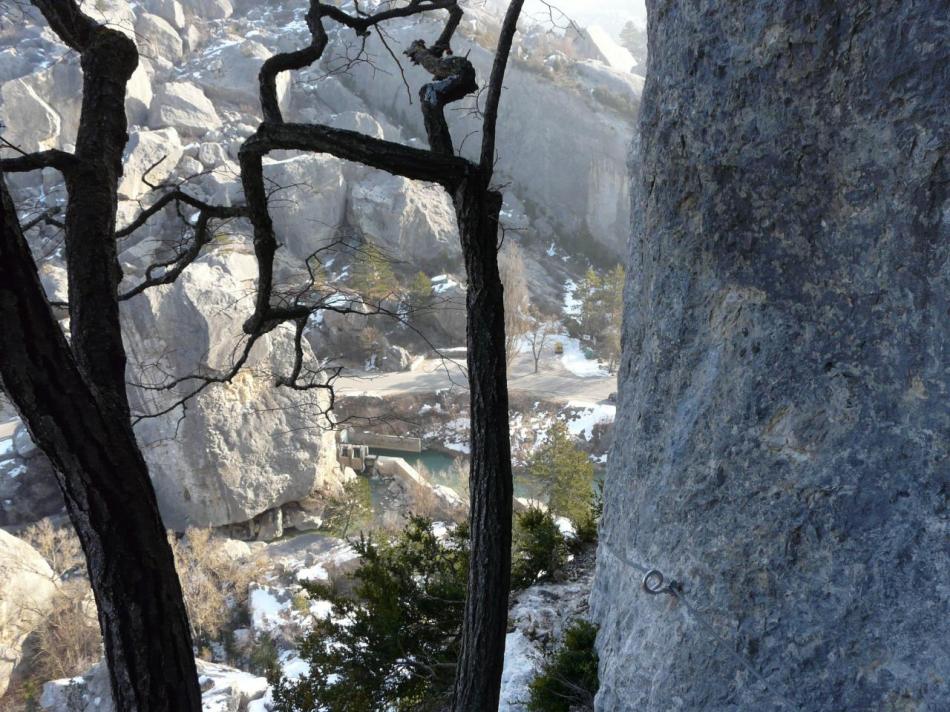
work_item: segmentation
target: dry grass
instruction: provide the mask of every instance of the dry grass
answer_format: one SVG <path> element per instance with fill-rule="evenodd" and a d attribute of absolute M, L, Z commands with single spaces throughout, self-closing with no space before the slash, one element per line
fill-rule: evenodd
<path fill-rule="evenodd" d="M 85 559 L 79 540 L 71 525 L 55 526 L 50 519 L 44 519 L 25 529 L 20 536 L 32 546 L 47 562 L 58 577 L 62 577 L 66 572 L 85 575 Z"/>
<path fill-rule="evenodd" d="M 194 638 L 199 645 L 206 645 L 211 642 L 220 640 L 234 619 L 247 606 L 249 585 L 260 578 L 266 567 L 264 557 L 252 555 L 250 559 L 235 559 L 222 551 L 220 538 L 213 535 L 211 529 L 189 529 L 181 539 L 170 534 L 169 540 L 172 547 Z"/>
<path fill-rule="evenodd" d="M 78 676 L 102 659 L 103 651 L 95 601 L 87 578 L 83 552 L 71 525 L 56 526 L 49 520 L 42 520 L 21 534 L 48 562 L 60 584 L 49 612 L 44 611 L 44 620 L 28 639 L 18 677 L 0 700 L 0 708 L 5 712 L 27 712 L 38 709 L 39 696 L 45 681 Z M 260 578 L 266 567 L 261 555 L 237 560 L 222 550 L 222 540 L 207 529 L 191 529 L 181 538 L 169 535 L 196 644 L 207 652 L 210 643 L 220 641 L 231 633 L 233 625 L 246 611 L 249 584 Z"/>

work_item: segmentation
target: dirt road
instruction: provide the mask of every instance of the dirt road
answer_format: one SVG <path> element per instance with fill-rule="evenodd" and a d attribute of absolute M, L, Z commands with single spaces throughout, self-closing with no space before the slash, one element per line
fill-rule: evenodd
<path fill-rule="evenodd" d="M 455 360 L 427 359 L 418 363 L 412 371 L 389 373 L 361 373 L 347 371 L 345 376 L 336 382 L 336 391 L 339 396 L 370 395 L 384 397 L 408 393 L 425 393 L 448 389 L 468 390 L 467 379 L 464 368 L 464 355 L 451 354 Z M 556 358 L 543 359 L 538 374 L 534 374 L 533 360 L 525 353 L 516 358 L 509 374 L 509 390 L 513 393 L 523 393 L 546 400 L 592 404 L 604 401 L 617 389 L 616 376 L 601 376 L 581 377 L 564 368 Z"/>

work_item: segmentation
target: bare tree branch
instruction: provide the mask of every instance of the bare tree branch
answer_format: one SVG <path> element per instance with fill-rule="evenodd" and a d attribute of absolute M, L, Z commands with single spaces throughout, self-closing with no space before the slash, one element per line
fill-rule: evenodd
<path fill-rule="evenodd" d="M 494 168 L 497 118 L 504 79 L 514 35 L 523 5 L 525 0 L 511 0 L 501 30 L 488 88 L 483 124 L 483 138 L 479 165 L 486 179 L 490 181 Z"/>
<path fill-rule="evenodd" d="M 60 150 L 53 149 L 34 153 L 21 153 L 22 155 L 16 157 L 0 159 L 0 167 L 7 173 L 27 172 L 47 168 L 54 168 L 65 173 L 78 166 L 78 161 L 73 154 Z M 3 144 L 18 151 L 14 146 L 4 139 L 2 139 Z"/>

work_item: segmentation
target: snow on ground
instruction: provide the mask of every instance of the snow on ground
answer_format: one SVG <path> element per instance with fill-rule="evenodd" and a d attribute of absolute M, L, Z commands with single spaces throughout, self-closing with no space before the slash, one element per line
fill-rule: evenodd
<path fill-rule="evenodd" d="M 447 422 L 441 426 L 437 435 L 442 441 L 445 448 L 465 454 L 470 454 L 469 421 L 468 417 L 460 417 Z M 424 439 L 430 439 L 436 433 L 427 433 Z"/>
<path fill-rule="evenodd" d="M 0 440 L 0 459 L 4 459 L 13 454 L 14 449 L 12 437 L 7 439 Z"/>
<path fill-rule="evenodd" d="M 561 516 L 555 518 L 555 523 L 562 535 L 566 538 L 570 539 L 576 537 L 576 530 L 574 525 L 568 518 Z"/>
<path fill-rule="evenodd" d="M 525 703 L 529 696 L 529 684 L 535 678 L 536 670 L 541 658 L 539 650 L 525 635 L 521 630 L 516 630 L 506 635 L 504 666 L 502 676 L 499 712 L 519 712 L 525 709 Z"/>
<path fill-rule="evenodd" d="M 577 316 L 580 314 L 582 303 L 580 299 L 576 298 L 575 294 L 577 289 L 577 284 L 573 280 L 569 279 L 565 281 L 564 288 L 563 313 L 567 316 Z"/>
<path fill-rule="evenodd" d="M 583 403 L 569 402 L 567 406 L 578 409 L 574 418 L 567 421 L 568 430 L 575 436 L 588 440 L 592 438 L 594 426 L 601 423 L 609 423 L 614 421 L 616 417 L 616 406 L 607 404 L 599 404 L 592 406 Z"/>
<path fill-rule="evenodd" d="M 199 682 L 205 691 L 202 696 L 202 712 L 229 712 L 235 708 L 235 698 L 249 700 L 260 699 L 268 692 L 268 683 L 265 678 L 225 666 L 205 662 L 199 665 Z"/>
<path fill-rule="evenodd" d="M 301 582 L 310 581 L 329 582 L 330 576 L 327 570 L 323 564 L 319 563 L 312 566 L 298 570 L 295 574 L 296 579 Z"/>
<path fill-rule="evenodd" d="M 250 591 L 248 604 L 251 612 L 252 626 L 255 630 L 262 632 L 269 631 L 287 622 L 290 618 L 291 608 L 290 596 L 277 587 L 265 586 L 256 588 Z"/>
<path fill-rule="evenodd" d="M 569 371 L 575 375 L 583 378 L 606 377 L 610 375 L 609 371 L 596 360 L 587 358 L 580 340 L 566 337 L 556 337 L 563 347 L 563 354 L 561 358 L 562 365 Z"/>
<path fill-rule="evenodd" d="M 296 680 L 309 673 L 309 665 L 292 651 L 286 651 L 279 656 L 282 673 L 289 680 Z"/>
<path fill-rule="evenodd" d="M 453 279 L 448 274 L 444 274 L 431 277 L 432 291 L 436 294 L 441 294 L 460 286 L 459 282 Z"/>

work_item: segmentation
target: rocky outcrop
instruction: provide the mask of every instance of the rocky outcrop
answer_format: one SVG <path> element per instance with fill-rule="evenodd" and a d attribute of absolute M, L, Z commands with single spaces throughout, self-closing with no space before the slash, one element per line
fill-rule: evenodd
<path fill-rule="evenodd" d="M 251 353 L 244 370 L 229 384 L 214 384 L 188 403 L 184 413 L 179 407 L 167 415 L 140 421 L 136 431 L 150 468 L 165 523 L 177 531 L 189 526 L 216 526 L 247 521 L 267 511 L 305 498 L 313 492 L 334 489 L 342 477 L 335 460 L 335 439 L 324 413 L 330 401 L 324 391 L 301 392 L 275 386 L 276 374 L 287 373 L 293 362 L 292 335 L 280 328 L 260 340 Z M 123 316 L 127 346 L 134 383 L 160 383 L 174 377 L 227 372 L 238 356 L 243 333 L 240 328 L 252 305 L 246 297 L 256 275 L 256 261 L 243 249 L 237 247 L 203 256 L 171 286 L 153 289 L 127 303 Z M 189 381 L 167 393 L 132 388 L 133 407 L 140 412 L 156 412 L 194 389 L 201 381 Z"/>
<path fill-rule="evenodd" d="M 0 89 L 0 118 L 5 128 L 5 139 L 27 152 L 31 152 L 55 147 L 60 134 L 61 126 L 60 116 L 44 99 L 39 96 L 31 84 L 21 78 L 4 83 Z"/>
<path fill-rule="evenodd" d="M 950 447 L 947 296 L 950 291 L 946 104 L 948 54 L 942 9 L 928 1 L 841 4 L 649 0 L 651 65 L 642 107 L 642 137 L 634 179 L 635 234 L 631 248 L 619 406 L 592 607 L 600 624 L 601 684 L 597 710 L 807 710 L 811 712 L 940 709 L 950 698 L 947 538 Z M 647 595 L 640 584 L 646 570 L 654 567 L 676 582 L 675 594 Z"/>
<path fill-rule="evenodd" d="M 200 659 L 196 662 L 202 694 L 202 708 L 211 712 L 248 712 L 253 709 L 262 712 L 266 709 L 261 702 L 253 703 L 265 697 L 268 687 L 267 679 L 220 664 L 210 663 Z M 40 701 L 41 708 L 49 712 L 115 712 L 115 707 L 112 697 L 106 664 L 101 662 L 82 675 L 75 678 L 51 681 L 44 685 Z"/>
<path fill-rule="evenodd" d="M 637 104 L 641 84 L 634 75 L 615 72 L 601 65 L 586 65 L 583 76 L 569 72 L 548 73 L 544 68 L 522 61 L 517 51 L 505 79 L 506 94 L 500 108 L 497 171 L 512 183 L 513 192 L 536 209 L 535 224 L 545 217 L 559 233 L 588 242 L 610 257 L 623 258 L 630 222 L 628 180 L 625 162 L 633 121 L 628 111 Z M 343 79 L 347 88 L 357 95 L 374 114 L 381 114 L 413 136 L 425 136 L 417 105 L 407 102 L 400 73 L 382 74 L 369 65 L 356 65 Z M 464 136 L 478 136 L 480 117 L 457 112 L 451 118 L 454 133 L 464 155 L 477 153 L 478 141 Z M 470 58 L 482 78 L 489 76 L 493 53 L 463 34 L 456 39 L 456 52 Z M 388 27 L 395 46 L 407 46 L 419 36 L 438 35 L 435 18 L 426 18 L 412 25 Z M 336 112 L 342 105 L 322 87 L 311 97 L 312 84 L 305 81 L 293 87 L 299 96 L 294 108 L 312 105 L 315 98 L 327 101 Z M 332 45 L 319 73 L 342 62 L 343 45 Z M 427 79 L 424 70 L 408 65 L 405 70 L 409 86 L 421 86 Z M 491 26 L 492 18 L 471 7 L 466 10 L 481 28 Z M 370 36 L 370 51 L 384 56 L 385 50 Z M 462 31 L 471 31 L 467 22 Z"/>
<path fill-rule="evenodd" d="M 126 146 L 123 167 L 123 174 L 118 186 L 119 198 L 135 199 L 151 190 L 145 180 L 153 185 L 160 184 L 172 173 L 182 155 L 182 145 L 177 131 L 173 128 L 167 128 L 158 131 L 134 130 L 129 133 L 129 140 Z"/>
<path fill-rule="evenodd" d="M 189 82 L 169 82 L 162 85 L 153 97 L 149 117 L 150 125 L 154 127 L 170 126 L 188 135 L 201 136 L 210 130 L 220 127 L 222 122 L 213 104 L 199 87 Z"/>
<path fill-rule="evenodd" d="M 40 624 L 49 611 L 57 589 L 56 576 L 41 555 L 27 543 L 0 529 L 0 697 L 5 692 L 13 670 L 20 661 L 23 643 L 31 632 Z"/>

